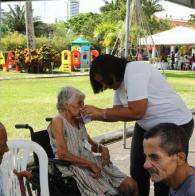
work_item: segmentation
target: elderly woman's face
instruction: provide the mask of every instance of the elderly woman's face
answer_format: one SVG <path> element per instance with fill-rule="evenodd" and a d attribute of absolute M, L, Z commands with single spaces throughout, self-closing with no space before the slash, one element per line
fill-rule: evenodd
<path fill-rule="evenodd" d="M 68 111 L 72 114 L 73 117 L 77 117 L 80 116 L 80 110 L 84 105 L 84 97 L 80 95 L 75 95 L 70 101 L 68 104 L 68 108 L 67 106 Z"/>

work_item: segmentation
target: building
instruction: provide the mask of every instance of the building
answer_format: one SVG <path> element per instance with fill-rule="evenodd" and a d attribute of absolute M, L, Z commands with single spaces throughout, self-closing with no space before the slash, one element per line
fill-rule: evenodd
<path fill-rule="evenodd" d="M 68 0 L 67 3 L 67 20 L 79 14 L 79 0 Z"/>
<path fill-rule="evenodd" d="M 185 6 L 192 8 L 195 8 L 195 0 L 165 0 L 168 1 L 179 4 Z"/>

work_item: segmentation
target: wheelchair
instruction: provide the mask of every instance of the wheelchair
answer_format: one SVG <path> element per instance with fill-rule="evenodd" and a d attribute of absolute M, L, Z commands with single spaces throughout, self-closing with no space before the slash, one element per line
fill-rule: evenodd
<path fill-rule="evenodd" d="M 48 179 L 50 196 L 79 196 L 81 195 L 77 186 L 75 179 L 72 177 L 63 177 L 61 172 L 58 170 L 57 165 L 65 166 L 67 167 L 71 165 L 71 163 L 72 162 L 55 159 L 52 149 L 50 145 L 50 141 L 48 133 L 46 129 L 44 130 L 39 131 L 35 132 L 31 126 L 27 124 L 16 124 L 15 127 L 17 129 L 28 129 L 30 132 L 31 140 L 41 145 L 48 155 L 49 163 Z M 34 163 L 27 169 L 31 170 L 32 176 L 32 180 L 30 181 L 26 181 L 26 185 L 28 194 L 30 196 L 34 195 L 32 193 L 33 190 L 35 192 L 36 196 L 40 196 L 39 175 L 38 159 L 34 153 L 33 157 L 34 159 Z M 51 118 L 46 118 L 46 121 L 49 122 L 53 119 Z"/>

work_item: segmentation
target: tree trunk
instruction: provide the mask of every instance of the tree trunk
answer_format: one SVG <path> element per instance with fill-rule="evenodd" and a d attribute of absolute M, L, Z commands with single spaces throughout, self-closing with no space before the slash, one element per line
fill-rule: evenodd
<path fill-rule="evenodd" d="M 30 1 L 26 1 L 25 4 L 25 10 L 26 8 L 25 17 L 26 28 L 27 44 L 27 48 L 35 49 L 35 42 L 34 37 L 35 39 L 34 28 L 33 20 L 32 11 L 32 2 Z"/>

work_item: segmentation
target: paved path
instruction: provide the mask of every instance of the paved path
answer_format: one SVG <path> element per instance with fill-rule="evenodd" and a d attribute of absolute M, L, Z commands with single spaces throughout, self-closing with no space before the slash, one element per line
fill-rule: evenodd
<path fill-rule="evenodd" d="M 112 143 L 108 145 L 107 145 L 110 151 L 111 159 L 115 165 L 116 165 L 124 172 L 129 175 L 129 166 L 130 152 L 131 138 L 128 138 L 127 141 L 127 147 L 125 150 L 123 147 L 123 141 L 121 140 L 117 142 Z M 188 161 L 190 165 L 194 165 L 195 167 L 195 129 L 193 133 L 193 134 L 190 140 L 190 149 L 189 147 L 190 152 L 188 157 Z M 151 191 L 150 195 L 150 196 L 154 196 L 153 191 Z M 151 190 L 153 189 L 153 186 L 151 182 Z M 195 120 L 195 115 L 194 118 Z"/>
<path fill-rule="evenodd" d="M 64 73 L 58 74 L 35 74 L 23 75 L 5 76 L 1 76 L 0 74 L 0 80 L 11 80 L 26 79 L 31 79 L 46 78 L 51 78 L 66 77 L 71 77 L 84 76 L 88 76 L 89 74 L 89 72 L 73 72 L 69 73 L 66 73 L 62 74 Z"/>

